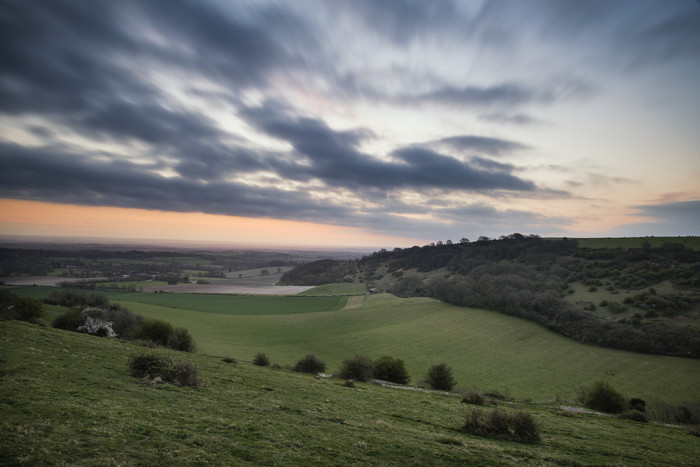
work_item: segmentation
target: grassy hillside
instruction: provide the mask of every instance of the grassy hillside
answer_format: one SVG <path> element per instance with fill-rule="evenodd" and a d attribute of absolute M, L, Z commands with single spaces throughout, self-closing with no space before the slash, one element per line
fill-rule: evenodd
<path fill-rule="evenodd" d="M 498 404 L 503 412 L 525 411 L 532 414 L 540 427 L 543 443 L 532 445 L 468 435 L 459 431 L 470 408 L 453 395 L 416 392 L 359 384 L 354 388 L 344 387 L 342 381 L 241 364 L 229 364 L 208 355 L 162 351 L 197 365 L 206 384 L 198 388 L 178 387 L 167 384 L 150 385 L 127 374 L 127 357 L 144 349 L 121 342 L 6 320 L 0 323 L 1 356 L 0 367 L 0 465 L 302 465 L 524 465 L 696 465 L 700 439 L 684 428 L 639 423 L 600 415 L 569 413 L 556 404 Z"/>
<path fill-rule="evenodd" d="M 580 344 L 528 321 L 488 311 L 454 306 L 426 298 L 403 299 L 387 294 L 367 296 L 359 309 L 342 309 L 347 297 L 250 297 L 162 294 L 131 294 L 109 293 L 109 298 L 144 316 L 166 320 L 179 327 L 186 327 L 195 339 L 201 352 L 222 357 L 230 355 L 249 362 L 257 352 L 265 352 L 275 363 L 291 366 L 304 355 L 313 353 L 326 362 L 330 372 L 338 371 L 342 360 L 357 353 L 376 358 L 385 355 L 403 358 L 415 384 L 424 376 L 430 366 L 444 362 L 452 367 L 460 389 L 496 390 L 518 399 L 550 400 L 558 397 L 569 400 L 575 397 L 574 388 L 604 378 L 629 396 L 672 401 L 695 400 L 700 398 L 700 361 L 626 352 Z M 41 288 L 15 289 L 40 296 Z"/>

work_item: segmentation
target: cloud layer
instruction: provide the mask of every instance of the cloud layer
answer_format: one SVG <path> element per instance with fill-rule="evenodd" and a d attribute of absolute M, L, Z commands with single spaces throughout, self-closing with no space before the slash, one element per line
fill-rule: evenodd
<path fill-rule="evenodd" d="M 536 140 L 524 140 L 522 131 L 504 131 L 541 125 L 538 112 L 584 103 L 602 93 L 601 84 L 584 72 L 546 57 L 570 46 L 587 57 L 584 66 L 611 64 L 620 53 L 629 59 L 617 69 L 652 67 L 658 61 L 688 64 L 697 49 L 700 26 L 697 10 L 675 6 L 652 20 L 632 24 L 626 17 L 632 4 L 539 2 L 412 2 L 259 2 L 253 5 L 180 0 L 83 2 L 60 0 L 49 2 L 6 2 L 0 13 L 0 116 L 6 124 L 0 135 L 0 196 L 6 198 L 300 220 L 366 228 L 377 232 L 436 238 L 516 231 L 559 232 L 572 222 L 563 214 L 509 205 L 508 200 L 573 199 L 566 185 L 533 176 L 531 159 L 541 150 Z M 525 73 L 529 60 L 546 60 L 547 66 Z M 531 41 L 529 52 L 521 59 L 518 51 Z M 595 42 L 609 40 L 613 47 L 599 48 Z M 596 31 L 593 44 L 580 40 Z M 404 114 L 412 116 L 407 125 L 400 125 Z"/>

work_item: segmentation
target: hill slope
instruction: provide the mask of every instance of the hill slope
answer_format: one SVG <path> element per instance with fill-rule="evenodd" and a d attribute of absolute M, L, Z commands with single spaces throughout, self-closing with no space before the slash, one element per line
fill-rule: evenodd
<path fill-rule="evenodd" d="M 656 241 L 657 247 L 646 241 L 640 246 L 601 248 L 580 247 L 577 241 L 565 239 L 550 239 L 514 234 L 501 239 L 455 244 L 450 243 L 376 252 L 353 263 L 315 263 L 287 272 L 281 282 L 322 283 L 328 276 L 345 281 L 365 282 L 369 289 L 389 292 L 401 296 L 428 296 L 451 304 L 492 310 L 530 320 L 578 341 L 600 346 L 649 353 L 696 358 L 700 357 L 700 252 L 692 248 L 698 242 L 680 243 Z M 353 271 L 352 275 L 342 275 L 346 271 Z M 590 295 L 581 294 L 577 292 L 586 290 Z M 605 292 L 604 298 L 594 292 Z"/>
<path fill-rule="evenodd" d="M 537 465 L 601 464 L 694 465 L 700 440 L 683 429 L 564 411 L 557 405 L 501 403 L 500 408 L 507 412 L 523 410 L 533 414 L 541 428 L 542 444 L 529 445 L 468 435 L 458 431 L 468 410 L 455 396 L 412 392 L 361 384 L 354 388 L 344 387 L 341 381 L 240 364 L 228 364 L 210 356 L 167 353 L 198 365 L 206 385 L 196 388 L 181 388 L 167 384 L 149 385 L 127 374 L 127 356 L 144 350 L 125 343 L 22 323 L 0 321 L 0 340 L 3 352 L 0 364 L 0 464 L 12 465 L 350 465 L 358 463 L 380 465 Z"/>

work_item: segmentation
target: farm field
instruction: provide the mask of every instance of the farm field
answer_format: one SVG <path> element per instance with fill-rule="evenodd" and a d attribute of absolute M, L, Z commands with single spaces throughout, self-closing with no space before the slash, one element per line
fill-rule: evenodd
<path fill-rule="evenodd" d="M 114 339 L 106 339 L 14 321 L 0 322 L 2 348 L 0 398 L 0 464 L 7 465 L 398 465 L 696 465 L 700 439 L 687 428 L 635 422 L 597 414 L 570 412 L 563 403 L 529 403 L 499 402 L 498 409 L 507 413 L 526 412 L 533 416 L 540 429 L 541 443 L 529 444 L 465 434 L 459 430 L 471 408 L 454 395 L 408 391 L 359 383 L 353 388 L 343 386 L 344 381 L 243 364 L 232 364 L 208 355 L 161 350 L 164 355 L 196 365 L 204 384 L 198 387 L 178 387 L 168 384 L 152 384 L 128 374 L 127 359 L 145 349 Z"/>
<path fill-rule="evenodd" d="M 368 295 L 359 308 L 344 310 L 348 297 L 293 297 L 131 293 L 110 292 L 105 294 L 111 301 L 120 303 L 135 313 L 171 322 L 175 326 L 187 328 L 196 340 L 201 353 L 250 361 L 257 352 L 265 352 L 274 363 L 291 366 L 305 354 L 314 354 L 327 363 L 330 372 L 338 371 L 343 360 L 357 353 L 375 358 L 388 355 L 403 359 L 412 378 L 411 384 L 417 384 L 430 366 L 443 362 L 452 367 L 459 388 L 506 393 L 519 400 L 574 399 L 576 387 L 604 378 L 628 396 L 672 401 L 697 400 L 700 396 L 700 361 L 619 351 L 580 344 L 527 321 L 492 312 L 449 305 L 427 298 L 401 299 L 388 294 Z M 48 294 L 51 289 L 34 287 L 14 290 L 39 297 Z"/>

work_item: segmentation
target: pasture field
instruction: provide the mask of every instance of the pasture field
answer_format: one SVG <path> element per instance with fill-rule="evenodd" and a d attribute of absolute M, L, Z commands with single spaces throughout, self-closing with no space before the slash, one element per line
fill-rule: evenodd
<path fill-rule="evenodd" d="M 204 384 L 198 387 L 178 387 L 168 384 L 152 384 L 128 374 L 127 357 L 146 351 L 132 344 L 13 321 L 0 321 L 0 340 L 3 350 L 0 366 L 0 465 L 338 465 L 642 465 L 696 465 L 700 439 L 687 428 L 635 422 L 596 414 L 570 412 L 558 402 L 545 404 L 501 402 L 498 407 L 502 412 L 529 412 L 540 427 L 541 443 L 529 444 L 465 434 L 459 430 L 471 408 L 453 394 L 416 392 L 358 383 L 352 388 L 343 386 L 344 381 L 237 363 L 226 363 L 216 357 L 163 350 L 159 352 L 196 365 Z"/>
<path fill-rule="evenodd" d="M 696 250 L 700 250 L 700 237 L 696 236 L 681 236 L 677 237 L 620 237 L 598 238 L 570 238 L 577 241 L 580 247 L 597 248 L 615 248 L 619 247 L 626 248 L 640 248 L 645 242 L 650 244 L 653 247 L 659 247 L 668 244 L 674 243 L 681 244 L 689 248 Z"/>
<path fill-rule="evenodd" d="M 306 354 L 314 354 L 327 363 L 329 372 L 337 372 L 343 360 L 357 353 L 374 358 L 387 355 L 403 359 L 412 378 L 411 384 L 417 384 L 432 365 L 443 362 L 452 367 L 459 388 L 506 393 L 520 400 L 574 399 L 576 387 L 604 378 L 628 396 L 679 402 L 700 399 L 700 360 L 640 354 L 580 344 L 528 321 L 489 311 L 452 306 L 427 298 L 402 299 L 388 294 L 367 295 L 361 308 L 342 310 L 348 297 L 297 297 L 204 295 L 106 292 L 109 301 L 121 303 L 135 313 L 171 322 L 175 326 L 187 328 L 195 339 L 201 353 L 250 361 L 257 352 L 264 352 L 276 363 L 289 367 Z M 22 296 L 24 291 L 38 298 L 49 293 L 51 288 L 30 287 L 13 290 Z"/>

